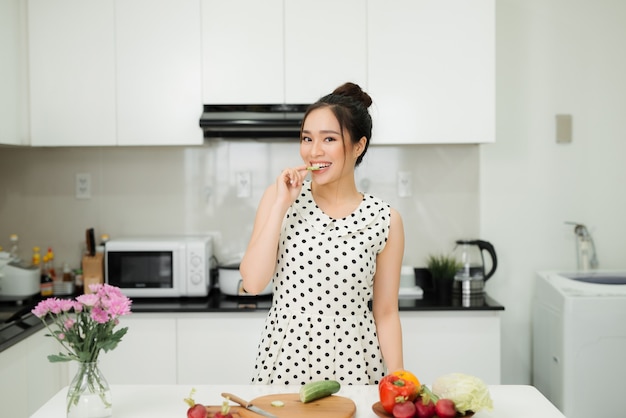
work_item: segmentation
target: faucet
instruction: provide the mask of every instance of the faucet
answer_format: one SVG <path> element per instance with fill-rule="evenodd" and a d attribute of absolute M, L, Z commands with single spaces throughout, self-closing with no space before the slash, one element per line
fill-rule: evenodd
<path fill-rule="evenodd" d="M 574 232 L 577 239 L 576 243 L 577 251 L 577 265 L 579 271 L 588 271 L 591 269 L 597 269 L 599 264 L 598 261 L 594 242 L 590 233 L 585 225 L 577 222 L 566 222 L 566 224 L 574 225 Z"/>

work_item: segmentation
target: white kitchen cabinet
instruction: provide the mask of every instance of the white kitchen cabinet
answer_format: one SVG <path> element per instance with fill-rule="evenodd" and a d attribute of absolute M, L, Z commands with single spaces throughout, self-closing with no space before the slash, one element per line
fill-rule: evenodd
<path fill-rule="evenodd" d="M 447 143 L 486 143 L 495 141 L 495 0 L 400 0 L 393 2 L 393 7 L 385 0 L 368 0 L 368 88 L 374 102 L 372 109 L 374 124 L 372 144 Z"/>
<path fill-rule="evenodd" d="M 486 384 L 500 384 L 500 311 L 403 311 L 400 316 L 402 325 L 404 362 L 405 369 L 409 370 L 416 374 L 422 382 L 429 384 L 442 375 L 454 372 L 464 373 L 480 377 Z"/>
<path fill-rule="evenodd" d="M 177 384 L 249 384 L 252 378 L 259 340 L 264 327 L 266 312 L 226 312 L 224 313 L 190 314 L 178 318 L 178 349 L 177 353 L 178 373 Z"/>
<path fill-rule="evenodd" d="M 258 342 L 263 329 L 266 312 L 211 313 L 135 313 L 121 319 L 121 326 L 129 326 L 129 331 L 115 350 L 100 355 L 100 367 L 109 384 L 223 384 L 250 383 Z M 76 372 L 78 366 L 74 363 L 70 363 L 70 377 Z"/>
<path fill-rule="evenodd" d="M 250 0 L 223 1 L 219 0 L 203 0 L 203 101 L 208 104 L 310 103 L 347 81 L 353 81 L 365 87 L 367 80 L 367 43 L 366 4 L 360 0 L 324 0 L 313 2 L 306 0 L 273 0 L 261 2 Z"/>
<path fill-rule="evenodd" d="M 28 0 L 28 20 L 30 71 L 30 92 L 31 146 L 41 146 L 116 145 L 115 36 L 114 32 L 115 0 Z"/>
<path fill-rule="evenodd" d="M 0 144 L 17 145 L 29 145 L 29 139 L 27 133 L 28 98 L 27 77 L 26 30 L 26 6 L 21 0 L 5 0 L 0 2 Z"/>
<path fill-rule="evenodd" d="M 197 145 L 203 143 L 203 134 L 198 122 L 202 111 L 201 84 L 201 45 L 200 0 L 117 0 L 116 5 L 115 34 L 116 41 L 117 145 Z"/>
<path fill-rule="evenodd" d="M 262 1 L 250 0 L 202 0 L 202 50 L 203 64 L 202 97 L 205 104 L 233 104 L 284 103 L 284 67 L 283 0 L 266 0 Z"/>
<path fill-rule="evenodd" d="M 45 336 L 47 329 L 42 329 L 24 340 L 0 353 L 0 408 L 3 417 L 26 417 L 31 415 L 51 397 L 67 384 L 67 363 L 50 363 L 46 356 L 59 352 L 58 342 L 53 338 Z"/>
<path fill-rule="evenodd" d="M 135 313 L 122 319 L 122 326 L 129 326 L 128 332 L 116 349 L 100 355 L 100 368 L 110 384 L 248 384 L 253 376 L 258 344 L 263 330 L 267 311 L 243 312 L 172 313 Z M 412 371 L 425 383 L 432 383 L 437 377 L 450 372 L 461 372 L 477 376 L 489 384 L 500 384 L 500 311 L 401 311 L 405 368 Z M 45 360 L 48 354 L 58 351 L 58 347 L 49 345 L 37 349 L 36 355 Z M 76 373 L 77 365 L 73 362 L 69 364 L 69 377 Z M 70 382 L 66 376 L 56 387 L 66 386 Z M 0 366 L 6 362 L 3 351 L 0 355 Z M 41 396 L 41 402 L 48 398 Z"/>
<path fill-rule="evenodd" d="M 128 331 L 116 348 L 106 353 L 102 352 L 99 357 L 101 371 L 110 384 L 176 384 L 176 319 L 170 315 L 157 313 L 152 314 L 134 313 L 120 319 L 120 326 L 128 326 Z M 69 372 L 72 376 L 77 369 L 77 365 L 73 362 Z"/>
<path fill-rule="evenodd" d="M 312 103 L 322 96 L 331 92 L 338 86 L 348 81 L 355 82 L 365 89 L 367 84 L 367 4 L 361 0 L 320 0 L 313 2 L 309 0 L 287 0 L 285 4 L 285 103 Z"/>
<path fill-rule="evenodd" d="M 95 0 L 87 2 L 80 0 L 29 0 L 30 77 L 32 146 L 161 145 L 202 144 L 203 136 L 197 122 L 202 112 L 201 87 L 201 61 L 200 0 Z"/>

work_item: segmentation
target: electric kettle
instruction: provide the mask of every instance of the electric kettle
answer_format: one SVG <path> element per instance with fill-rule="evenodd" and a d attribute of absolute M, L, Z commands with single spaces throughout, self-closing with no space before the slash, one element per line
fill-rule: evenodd
<path fill-rule="evenodd" d="M 483 293 L 484 282 L 490 278 L 496 270 L 497 266 L 497 258 L 494 247 L 491 243 L 481 240 L 457 240 L 454 255 L 460 266 L 454 278 L 453 290 L 458 291 L 464 294 Z M 491 267 L 487 273 L 485 270 L 485 260 L 483 254 L 487 252 L 491 260 Z"/>

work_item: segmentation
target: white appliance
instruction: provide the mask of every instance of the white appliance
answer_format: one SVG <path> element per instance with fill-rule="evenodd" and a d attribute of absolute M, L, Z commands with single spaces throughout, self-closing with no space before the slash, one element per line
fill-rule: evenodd
<path fill-rule="evenodd" d="M 249 297 L 271 295 L 273 292 L 273 280 L 270 280 L 267 286 L 259 294 L 255 295 L 247 293 L 243 287 L 243 280 L 239 271 L 240 262 L 236 261 L 219 266 L 218 271 L 218 284 L 221 293 L 227 296 L 234 296 Z"/>
<path fill-rule="evenodd" d="M 32 266 L 27 266 L 13 262 L 8 253 L 4 252 L 0 252 L 0 301 L 19 301 L 27 299 L 40 293 L 40 271 L 38 267 Z"/>
<path fill-rule="evenodd" d="M 535 287 L 532 313 L 533 335 L 533 385 L 538 389 L 569 418 L 615 417 L 624 415 L 623 399 L 626 371 L 626 272 L 599 271 L 580 273 L 539 272 Z"/>
<path fill-rule="evenodd" d="M 208 295 L 211 287 L 210 267 L 212 255 L 212 240 L 210 236 L 202 237 L 134 237 L 122 238 L 108 241 L 105 246 L 104 257 L 105 279 L 108 284 L 118 287 L 127 297 L 202 297 Z"/>

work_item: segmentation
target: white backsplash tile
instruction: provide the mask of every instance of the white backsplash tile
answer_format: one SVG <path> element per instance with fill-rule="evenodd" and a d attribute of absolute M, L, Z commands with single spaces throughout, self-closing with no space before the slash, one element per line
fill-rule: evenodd
<path fill-rule="evenodd" d="M 301 163 L 297 144 L 279 143 L 216 141 L 201 147 L 24 148 L 0 148 L 0 245 L 7 247 L 10 233 L 19 233 L 23 256 L 30 257 L 32 246 L 53 247 L 59 264 L 65 261 L 77 266 L 84 243 L 85 228 L 94 227 L 97 235 L 106 233 L 113 237 L 125 235 L 213 233 L 217 242 L 216 254 L 221 261 L 243 254 L 251 231 L 257 205 L 263 192 L 283 168 Z M 452 251 L 455 239 L 475 236 L 479 228 L 479 153 L 476 145 L 409 145 L 405 146 L 371 146 L 357 172 L 357 184 L 365 191 L 383 198 L 399 211 L 403 218 L 406 238 L 405 264 L 423 266 L 429 253 Z M 74 176 L 79 172 L 92 174 L 92 198 L 88 200 L 75 199 Z M 252 194 L 246 198 L 237 197 L 237 172 L 250 172 Z M 410 174 L 412 187 L 409 197 L 398 197 L 397 176 L 399 170 Z"/>

